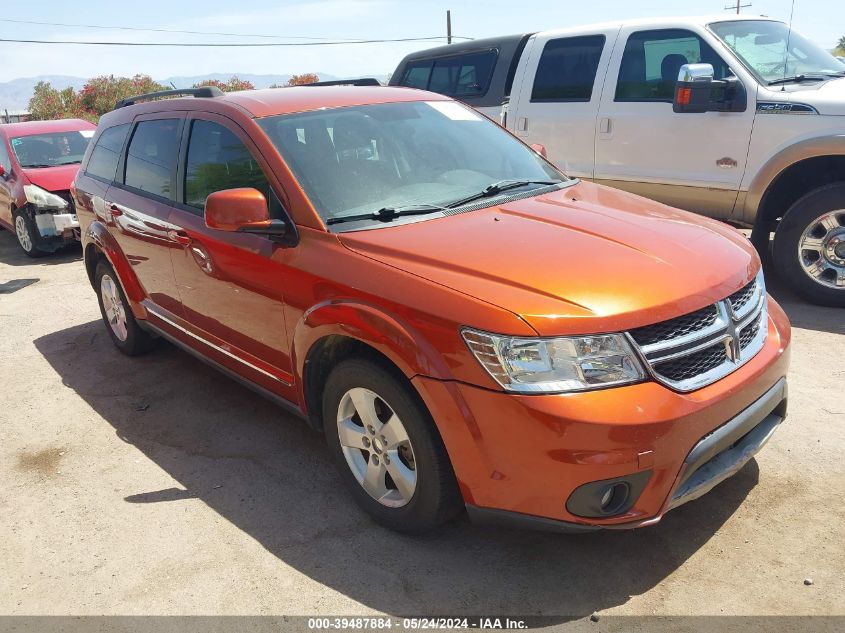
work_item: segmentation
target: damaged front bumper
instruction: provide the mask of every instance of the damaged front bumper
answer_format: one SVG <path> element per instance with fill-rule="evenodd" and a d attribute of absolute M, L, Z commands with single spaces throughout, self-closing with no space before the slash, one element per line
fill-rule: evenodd
<path fill-rule="evenodd" d="M 79 224 L 76 213 L 57 213 L 49 211 L 40 211 L 36 210 L 33 214 L 35 223 L 37 227 L 42 240 L 66 242 L 76 241 L 80 239 Z"/>

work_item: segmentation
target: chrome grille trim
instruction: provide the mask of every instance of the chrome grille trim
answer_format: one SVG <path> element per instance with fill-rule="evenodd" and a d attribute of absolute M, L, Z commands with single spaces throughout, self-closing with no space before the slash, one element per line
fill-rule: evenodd
<path fill-rule="evenodd" d="M 629 342 L 638 353 L 644 365 L 655 380 L 677 391 L 688 392 L 704 387 L 730 374 L 756 355 L 763 346 L 768 332 L 767 301 L 762 270 L 753 281 L 738 291 L 714 304 L 718 316 L 712 324 L 699 330 L 666 340 L 640 346 L 630 332 L 625 333 Z M 718 365 L 691 377 L 677 380 L 664 374 L 684 374 L 683 360 L 717 345 L 724 346 L 724 361 Z"/>

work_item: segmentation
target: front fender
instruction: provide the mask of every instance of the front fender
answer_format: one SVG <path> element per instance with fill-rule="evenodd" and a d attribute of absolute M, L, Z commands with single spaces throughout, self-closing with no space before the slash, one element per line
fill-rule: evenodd
<path fill-rule="evenodd" d="M 786 169 L 799 162 L 806 159 L 827 156 L 840 156 L 845 155 L 845 135 L 826 135 L 804 139 L 789 146 L 772 156 L 756 174 L 750 184 L 742 206 L 742 211 L 740 219 L 753 224 L 764 197 L 769 187 Z"/>
<path fill-rule="evenodd" d="M 334 335 L 349 337 L 371 346 L 389 359 L 409 378 L 419 374 L 444 380 L 452 376 L 442 356 L 435 347 L 408 323 L 395 316 L 386 313 L 376 306 L 356 301 L 341 301 L 333 300 L 316 305 L 304 313 L 294 330 L 293 341 L 294 366 L 299 377 L 303 375 L 305 362 L 309 351 L 321 338 Z"/>
<path fill-rule="evenodd" d="M 143 289 L 135 273 L 117 242 L 103 223 L 99 221 L 94 221 L 89 226 L 85 233 L 86 251 L 93 244 L 106 259 L 114 270 L 129 302 L 134 316 L 141 319 L 146 319 L 146 310 L 141 303 L 145 297 Z"/>

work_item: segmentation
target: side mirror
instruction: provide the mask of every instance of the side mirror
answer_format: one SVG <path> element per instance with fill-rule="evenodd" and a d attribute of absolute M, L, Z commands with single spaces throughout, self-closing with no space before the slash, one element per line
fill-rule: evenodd
<path fill-rule="evenodd" d="M 538 154 L 547 159 L 547 152 L 545 146 L 542 144 L 531 144 L 530 147 Z"/>
<path fill-rule="evenodd" d="M 734 77 L 723 80 L 714 80 L 714 70 L 712 64 L 684 64 L 680 69 L 673 102 L 673 111 L 677 113 L 702 113 L 711 111 L 726 112 L 741 112 L 746 110 L 747 100 L 745 89 L 741 81 Z"/>
<path fill-rule="evenodd" d="M 205 204 L 205 224 L 210 228 L 223 231 L 253 233 L 266 235 L 272 239 L 282 239 L 287 232 L 287 225 L 282 220 L 273 220 L 269 217 L 268 204 L 264 194 L 253 188 L 238 188 L 215 192 L 209 195 Z"/>

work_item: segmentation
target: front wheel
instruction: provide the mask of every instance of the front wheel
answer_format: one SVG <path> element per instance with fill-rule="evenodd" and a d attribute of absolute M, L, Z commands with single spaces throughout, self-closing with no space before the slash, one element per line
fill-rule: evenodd
<path fill-rule="evenodd" d="M 29 257 L 35 258 L 44 257 L 47 253 L 39 248 L 42 238 L 34 220 L 29 217 L 26 213 L 16 210 L 13 213 L 15 233 L 20 247 Z"/>
<path fill-rule="evenodd" d="M 815 189 L 795 202 L 785 214 L 776 231 L 773 244 L 773 261 L 778 272 L 795 291 L 814 303 L 837 307 L 845 307 L 845 182 L 840 182 Z"/>
<path fill-rule="evenodd" d="M 400 532 L 417 533 L 433 529 L 456 515 L 463 508 L 452 468 L 444 446 L 430 415 L 406 379 L 369 360 L 354 359 L 341 362 L 330 374 L 323 394 L 323 423 L 328 444 L 342 476 L 358 504 L 380 524 Z"/>

